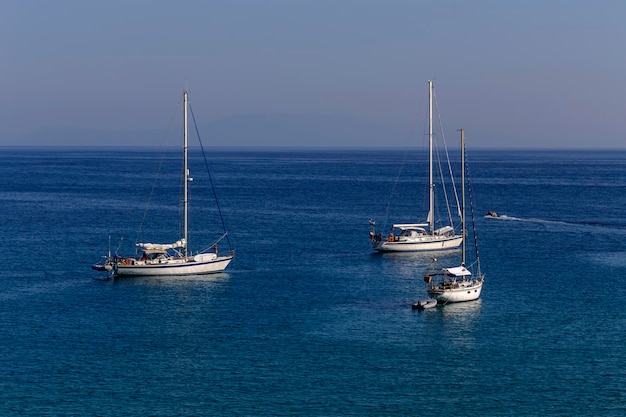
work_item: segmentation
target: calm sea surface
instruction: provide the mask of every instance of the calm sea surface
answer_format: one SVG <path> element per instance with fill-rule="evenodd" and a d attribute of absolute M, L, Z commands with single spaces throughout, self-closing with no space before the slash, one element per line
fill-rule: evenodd
<path fill-rule="evenodd" d="M 403 169 L 402 179 L 396 183 L 403 151 L 210 151 L 209 162 L 236 258 L 225 274 L 174 280 L 155 278 L 109 280 L 89 268 L 109 247 L 129 253 L 143 222 L 142 240 L 167 242 L 177 239 L 178 197 L 177 154 L 168 153 L 162 163 L 166 189 L 150 194 L 155 173 L 161 163 L 161 152 L 141 150 L 83 149 L 0 149 L 0 239 L 4 253 L 0 293 L 0 416 L 93 416 L 311 415 L 315 416 L 466 415 L 583 415 L 624 416 L 626 407 L 626 152 L 469 150 L 480 250 L 486 280 L 481 300 L 419 312 L 411 310 L 411 304 L 426 295 L 421 276 L 430 258 L 426 255 L 373 255 L 368 243 L 368 219 L 412 221 L 422 216 L 423 185 L 421 155 Z M 203 159 L 194 152 L 192 194 L 193 211 L 191 245 L 198 249 L 221 231 L 210 190 L 201 177 Z M 509 216 L 496 221 L 481 216 L 490 209 Z M 143 215 L 148 198 L 155 210 Z M 387 206 L 395 183 L 394 201 L 388 213 Z"/>

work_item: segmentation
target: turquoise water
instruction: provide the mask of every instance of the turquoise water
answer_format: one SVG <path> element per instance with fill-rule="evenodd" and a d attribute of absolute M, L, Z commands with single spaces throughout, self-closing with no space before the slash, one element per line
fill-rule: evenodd
<path fill-rule="evenodd" d="M 626 152 L 473 151 L 469 154 L 477 213 L 494 210 L 509 217 L 501 220 L 477 218 L 478 236 L 486 280 L 481 300 L 419 312 L 411 310 L 411 304 L 426 294 L 421 277 L 430 257 L 416 254 L 388 255 L 372 254 L 368 240 L 368 219 L 383 220 L 403 151 L 213 151 L 210 155 L 212 171 L 236 258 L 225 274 L 176 280 L 149 278 L 109 280 L 89 268 L 107 249 L 110 234 L 114 250 L 123 235 L 122 248 L 132 247 L 159 160 L 159 152 L 79 149 L 2 149 L 0 171 L 5 182 L 0 193 L 0 236 L 5 253 L 0 286 L 0 415 L 196 416 L 201 415 L 530 415 L 625 415 L 626 364 L 626 250 Z M 420 154 L 397 185 L 391 217 L 400 218 L 422 213 L 423 181 L 410 176 L 422 170 Z M 170 193 L 152 196 L 158 211 L 146 220 L 147 240 L 168 240 L 167 227 L 176 227 L 177 210 L 168 206 Z M 192 202 L 203 209 L 192 217 L 192 223 L 215 219 L 214 206 L 198 172 L 201 161 L 196 154 L 192 162 Z M 219 233 L 219 225 L 192 236 L 198 243 Z M 166 187 L 177 194 L 177 172 L 166 178 Z M 178 160 L 174 152 L 166 157 L 163 173 Z"/>

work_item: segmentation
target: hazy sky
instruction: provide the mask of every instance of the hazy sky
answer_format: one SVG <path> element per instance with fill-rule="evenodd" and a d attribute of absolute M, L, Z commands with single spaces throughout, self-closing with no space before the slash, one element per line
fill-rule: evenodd
<path fill-rule="evenodd" d="M 584 0 L 455 0 L 215 0 L 175 1 L 3 0 L 0 4 L 0 52 L 1 72 L 0 145 L 8 144 L 15 136 L 44 127 L 73 126 L 96 129 L 129 130 L 162 128 L 187 80 L 193 95 L 194 111 L 212 120 L 239 114 L 269 113 L 288 114 L 345 114 L 401 130 L 414 124 L 428 79 L 435 79 L 438 100 L 444 123 L 456 128 L 463 126 L 478 146 L 625 147 L 626 117 L 626 1 Z M 346 145 L 358 146 L 358 138 L 346 138 Z M 259 145 L 273 145 L 261 139 Z"/>

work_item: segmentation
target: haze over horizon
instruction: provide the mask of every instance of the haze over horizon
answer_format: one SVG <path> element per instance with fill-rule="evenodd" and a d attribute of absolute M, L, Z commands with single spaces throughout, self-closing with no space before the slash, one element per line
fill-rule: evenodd
<path fill-rule="evenodd" d="M 229 146 L 339 146 L 344 147 L 405 146 L 424 106 L 427 79 L 435 79 L 439 109 L 448 135 L 462 126 L 475 147 L 536 148 L 625 148 L 621 135 L 626 128 L 622 104 L 626 95 L 626 57 L 622 52 L 626 39 L 626 3 L 619 1 L 550 0 L 513 3 L 494 0 L 428 2 L 404 0 L 344 0 L 340 1 L 232 0 L 171 2 L 130 0 L 99 3 L 64 0 L 56 2 L 6 0 L 0 7 L 0 52 L 3 65 L 0 146 L 31 145 L 68 146 L 80 139 L 59 132 L 90 132 L 86 145 L 107 146 L 136 131 L 139 144 L 151 144 L 148 133 L 165 129 L 180 93 L 188 82 L 197 122 L 211 124 L 218 137 L 217 144 Z"/>

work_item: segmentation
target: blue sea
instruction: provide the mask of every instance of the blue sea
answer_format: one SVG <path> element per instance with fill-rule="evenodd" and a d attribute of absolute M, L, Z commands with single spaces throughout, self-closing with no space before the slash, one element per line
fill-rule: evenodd
<path fill-rule="evenodd" d="M 422 275 L 431 257 L 423 254 L 374 254 L 368 246 L 369 219 L 409 221 L 424 214 L 420 207 L 423 195 L 422 160 L 399 150 L 208 150 L 211 172 L 236 258 L 225 273 L 205 277 L 109 279 L 89 267 L 110 249 L 131 250 L 141 223 L 148 241 L 169 241 L 178 221 L 178 172 L 165 175 L 166 191 L 150 195 L 156 169 L 169 172 L 179 156 L 150 149 L 0 148 L 0 238 L 4 252 L 0 282 L 0 416 L 393 416 L 402 415 L 513 416 L 626 416 L 626 151 L 536 151 L 472 150 L 468 151 L 479 247 L 486 280 L 480 300 L 419 312 L 411 309 L 412 303 L 426 296 Z M 192 202 L 200 211 L 192 216 L 191 247 L 210 240 L 222 230 L 209 187 L 198 176 L 192 184 Z M 202 157 L 192 151 L 192 176 L 201 171 Z M 508 216 L 500 219 L 484 218 L 489 209 Z M 157 211 L 144 214 L 148 198 Z M 398 182 L 399 164 L 408 162 Z M 454 259 L 458 250 L 441 256 Z"/>

